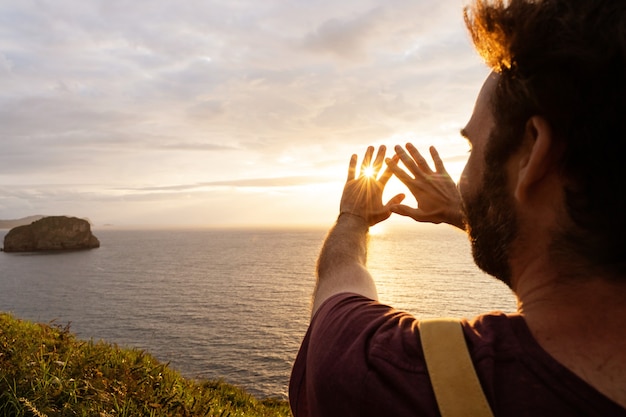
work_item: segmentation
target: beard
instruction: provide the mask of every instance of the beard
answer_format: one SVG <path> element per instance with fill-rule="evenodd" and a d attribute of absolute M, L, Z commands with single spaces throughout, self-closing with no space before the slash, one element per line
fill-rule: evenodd
<path fill-rule="evenodd" d="M 485 272 L 497 278 L 511 288 L 512 270 L 509 262 L 512 243 L 517 236 L 517 218 L 513 199 L 507 188 L 506 172 L 502 163 L 491 163 L 486 162 L 486 166 L 479 191 L 473 195 L 464 198 L 464 208 L 473 257 L 477 266 Z"/>

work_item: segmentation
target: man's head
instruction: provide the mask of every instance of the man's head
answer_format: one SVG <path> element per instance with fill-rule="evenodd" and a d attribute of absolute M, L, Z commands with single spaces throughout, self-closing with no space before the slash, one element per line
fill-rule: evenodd
<path fill-rule="evenodd" d="M 491 246 L 507 243 L 516 237 L 516 224 L 510 191 L 506 191 L 503 167 L 512 155 L 520 149 L 528 121 L 534 116 L 541 116 L 549 125 L 559 154 L 555 156 L 555 165 L 564 185 L 564 204 L 566 215 L 555 229 L 550 250 L 554 260 L 563 264 L 576 259 L 583 275 L 594 272 L 616 277 L 626 277 L 626 245 L 622 240 L 626 234 L 626 174 L 622 161 L 626 153 L 626 0 L 476 0 L 475 4 L 466 10 L 465 19 L 477 49 L 494 71 L 498 74 L 489 93 L 489 106 L 493 119 L 493 128 L 484 146 L 482 175 L 484 188 L 479 198 L 466 200 L 469 226 L 477 233 L 482 229 L 494 229 L 480 222 L 495 222 L 494 227 L 505 228 L 499 232 L 501 242 L 477 242 L 479 236 L 474 237 L 476 245 L 485 245 L 488 252 L 478 256 L 490 256 Z M 485 270 L 507 281 L 507 269 Z"/>

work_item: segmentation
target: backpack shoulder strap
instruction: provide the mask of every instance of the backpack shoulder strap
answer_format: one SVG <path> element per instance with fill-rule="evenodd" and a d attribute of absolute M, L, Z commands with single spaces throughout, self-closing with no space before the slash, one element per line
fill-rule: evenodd
<path fill-rule="evenodd" d="M 419 321 L 420 337 L 427 367 L 440 412 L 443 417 L 469 416 L 478 417 L 494 417 L 483 392 L 468 351 L 460 321 L 453 319 L 429 319 Z"/>

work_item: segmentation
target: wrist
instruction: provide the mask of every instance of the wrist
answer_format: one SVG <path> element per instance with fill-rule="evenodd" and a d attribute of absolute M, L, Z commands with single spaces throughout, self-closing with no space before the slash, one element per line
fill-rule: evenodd
<path fill-rule="evenodd" d="M 460 229 L 465 230 L 466 227 L 464 215 L 462 211 L 454 211 L 449 214 L 449 220 L 450 218 L 449 224 L 450 224 Z"/>
<path fill-rule="evenodd" d="M 369 224 L 367 220 L 363 217 L 357 214 L 352 213 L 350 212 L 344 211 L 339 214 L 337 219 L 337 223 L 343 223 L 363 228 L 364 228 L 366 232 L 369 228 Z"/>

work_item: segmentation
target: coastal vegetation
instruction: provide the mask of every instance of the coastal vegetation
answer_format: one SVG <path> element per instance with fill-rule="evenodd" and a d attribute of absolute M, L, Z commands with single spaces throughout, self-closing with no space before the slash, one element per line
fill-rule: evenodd
<path fill-rule="evenodd" d="M 102 417 L 109 416 L 247 416 L 252 417 L 291 416 L 287 401 L 277 398 L 257 399 L 241 388 L 219 381 L 199 381 L 186 378 L 142 350 L 124 348 L 101 341 L 82 341 L 70 332 L 69 326 L 34 323 L 18 319 L 8 314 L 0 313 L 0 416 L 90 416 Z"/>

